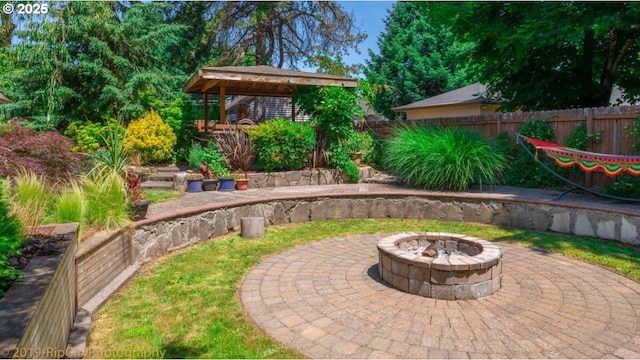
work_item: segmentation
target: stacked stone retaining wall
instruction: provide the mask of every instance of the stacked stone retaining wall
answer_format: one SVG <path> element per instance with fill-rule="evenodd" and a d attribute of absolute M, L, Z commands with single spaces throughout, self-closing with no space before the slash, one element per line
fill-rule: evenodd
<path fill-rule="evenodd" d="M 144 220 L 133 230 L 132 253 L 134 261 L 143 263 L 182 247 L 239 230 L 241 217 L 264 217 L 266 226 L 273 225 L 333 219 L 366 218 L 429 219 L 436 220 L 474 222 L 526 229 L 592 236 L 635 244 L 640 244 L 638 233 L 640 216 L 565 206 L 534 203 L 469 199 L 468 200 L 409 196 L 352 196 L 336 198 L 327 197 L 255 201 L 246 201 L 235 206 L 220 205 L 184 211 L 162 221 Z"/>

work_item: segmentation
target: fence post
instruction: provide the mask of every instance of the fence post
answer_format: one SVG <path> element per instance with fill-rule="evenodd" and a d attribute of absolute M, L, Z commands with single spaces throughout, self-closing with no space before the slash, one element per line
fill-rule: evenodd
<path fill-rule="evenodd" d="M 586 134 L 590 134 L 594 126 L 593 117 L 593 109 L 589 108 L 584 109 L 586 117 Z M 585 186 L 589 187 L 593 187 L 593 177 L 591 172 L 585 172 Z M 589 139 L 586 151 L 593 151 L 593 139 Z"/>

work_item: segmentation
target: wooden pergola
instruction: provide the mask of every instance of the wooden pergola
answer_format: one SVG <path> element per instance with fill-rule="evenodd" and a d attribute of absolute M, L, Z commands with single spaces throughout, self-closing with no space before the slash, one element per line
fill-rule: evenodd
<path fill-rule="evenodd" d="M 226 117 L 225 100 L 226 95 L 237 95 L 283 97 L 292 98 L 294 90 L 300 86 L 341 86 L 352 88 L 358 86 L 358 80 L 350 78 L 332 75 L 288 70 L 266 66 L 230 66 L 226 67 L 205 67 L 194 73 L 183 87 L 183 93 L 202 94 L 204 102 L 204 128 L 206 132 L 209 128 L 208 123 L 208 94 L 219 94 L 220 100 L 220 122 L 227 125 Z M 292 100 L 292 117 L 295 116 L 295 106 Z"/>

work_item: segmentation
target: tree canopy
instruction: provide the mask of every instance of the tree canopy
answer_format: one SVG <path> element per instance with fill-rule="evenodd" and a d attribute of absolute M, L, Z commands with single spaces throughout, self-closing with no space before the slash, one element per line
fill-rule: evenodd
<path fill-rule="evenodd" d="M 455 41 L 449 25 L 444 22 L 436 21 L 433 13 L 437 13 L 441 4 L 429 3 L 423 7 L 419 4 L 408 2 L 396 2 L 385 20 L 384 32 L 378 37 L 379 55 L 370 51 L 365 72 L 368 81 L 377 86 L 379 90 L 376 100 L 375 108 L 390 118 L 396 117 L 390 109 L 466 85 L 472 80 L 468 78 L 468 67 L 467 56 L 472 44 Z"/>
<path fill-rule="evenodd" d="M 480 80 L 489 85 L 490 92 L 503 98 L 503 109 L 508 110 L 534 110 L 579 107 L 608 106 L 613 85 L 617 85 L 626 92 L 627 100 L 640 99 L 640 83 L 638 70 L 640 66 L 640 43 L 638 39 L 640 28 L 640 3 L 628 2 L 602 3 L 598 2 L 474 2 L 465 4 L 449 4 L 454 10 L 454 30 L 460 38 L 475 43 L 471 61 Z"/>
<path fill-rule="evenodd" d="M 342 55 L 348 48 L 356 46 L 365 37 L 354 24 L 352 16 L 334 1 L 285 1 L 273 2 L 251 1 L 239 1 L 233 2 L 220 1 L 210 3 L 214 15 L 209 30 L 217 35 L 217 44 L 224 50 L 217 60 L 218 63 L 236 65 L 248 62 L 257 65 L 269 65 L 279 67 L 288 66 L 295 69 L 300 60 L 309 60 L 320 54 L 334 56 Z"/>
<path fill-rule="evenodd" d="M 11 105 L 14 114 L 25 116 L 41 115 L 49 126 L 72 120 L 104 120 L 107 116 L 127 120 L 141 115 L 147 107 L 145 96 L 152 92 L 156 97 L 167 96 L 183 82 L 185 77 L 177 77 L 165 65 L 178 44 L 179 35 L 186 28 L 165 22 L 161 10 L 166 4 L 154 2 L 150 3 L 133 3 L 128 7 L 116 2 L 70 2 L 52 8 L 46 21 L 41 18 L 31 17 L 26 20 L 24 27 L 14 32 L 20 41 L 15 46 L 5 47 L 4 52 L 14 61 L 12 71 L 1 75 L 0 82 L 14 101 Z"/>
<path fill-rule="evenodd" d="M 63 127 L 66 123 L 79 120 L 102 121 L 110 117 L 125 121 L 141 116 L 143 112 L 174 101 L 181 94 L 180 89 L 190 74 L 204 65 L 266 65 L 295 67 L 306 61 L 314 61 L 320 56 L 339 63 L 341 54 L 365 38 L 353 23 L 352 17 L 335 2 L 300 1 L 264 2 L 241 1 L 237 2 L 218 1 L 210 2 L 135 2 L 121 1 L 75 2 L 51 2 L 47 16 L 2 17 L 0 25 L 0 64 L 4 70 L 0 75 L 0 90 L 15 102 L 2 106 L 14 115 L 36 118 L 42 127 Z"/>

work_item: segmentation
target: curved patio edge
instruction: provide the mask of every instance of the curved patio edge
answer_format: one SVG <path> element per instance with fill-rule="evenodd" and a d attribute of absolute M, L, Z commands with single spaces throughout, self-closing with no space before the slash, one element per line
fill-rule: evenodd
<path fill-rule="evenodd" d="M 394 187 L 369 188 L 365 191 L 343 185 L 342 189 L 302 194 L 258 192 L 254 196 L 190 207 L 183 207 L 153 215 L 146 219 L 132 223 L 129 229 L 122 229 L 106 235 L 101 233 L 101 239 L 80 242 L 78 252 L 84 256 L 77 259 L 79 279 L 85 274 L 91 277 L 91 282 L 79 280 L 78 292 L 78 307 L 80 311 L 98 295 L 106 301 L 103 289 L 117 289 L 113 281 L 123 282 L 121 274 L 128 269 L 153 260 L 178 249 L 240 230 L 240 219 L 244 217 L 264 217 L 266 226 L 335 219 L 417 219 L 482 223 L 509 227 L 598 237 L 634 244 L 639 244 L 640 211 L 610 205 L 563 202 L 531 197 L 521 197 L 512 194 L 432 192 Z M 100 307 L 91 305 L 91 313 Z"/>

